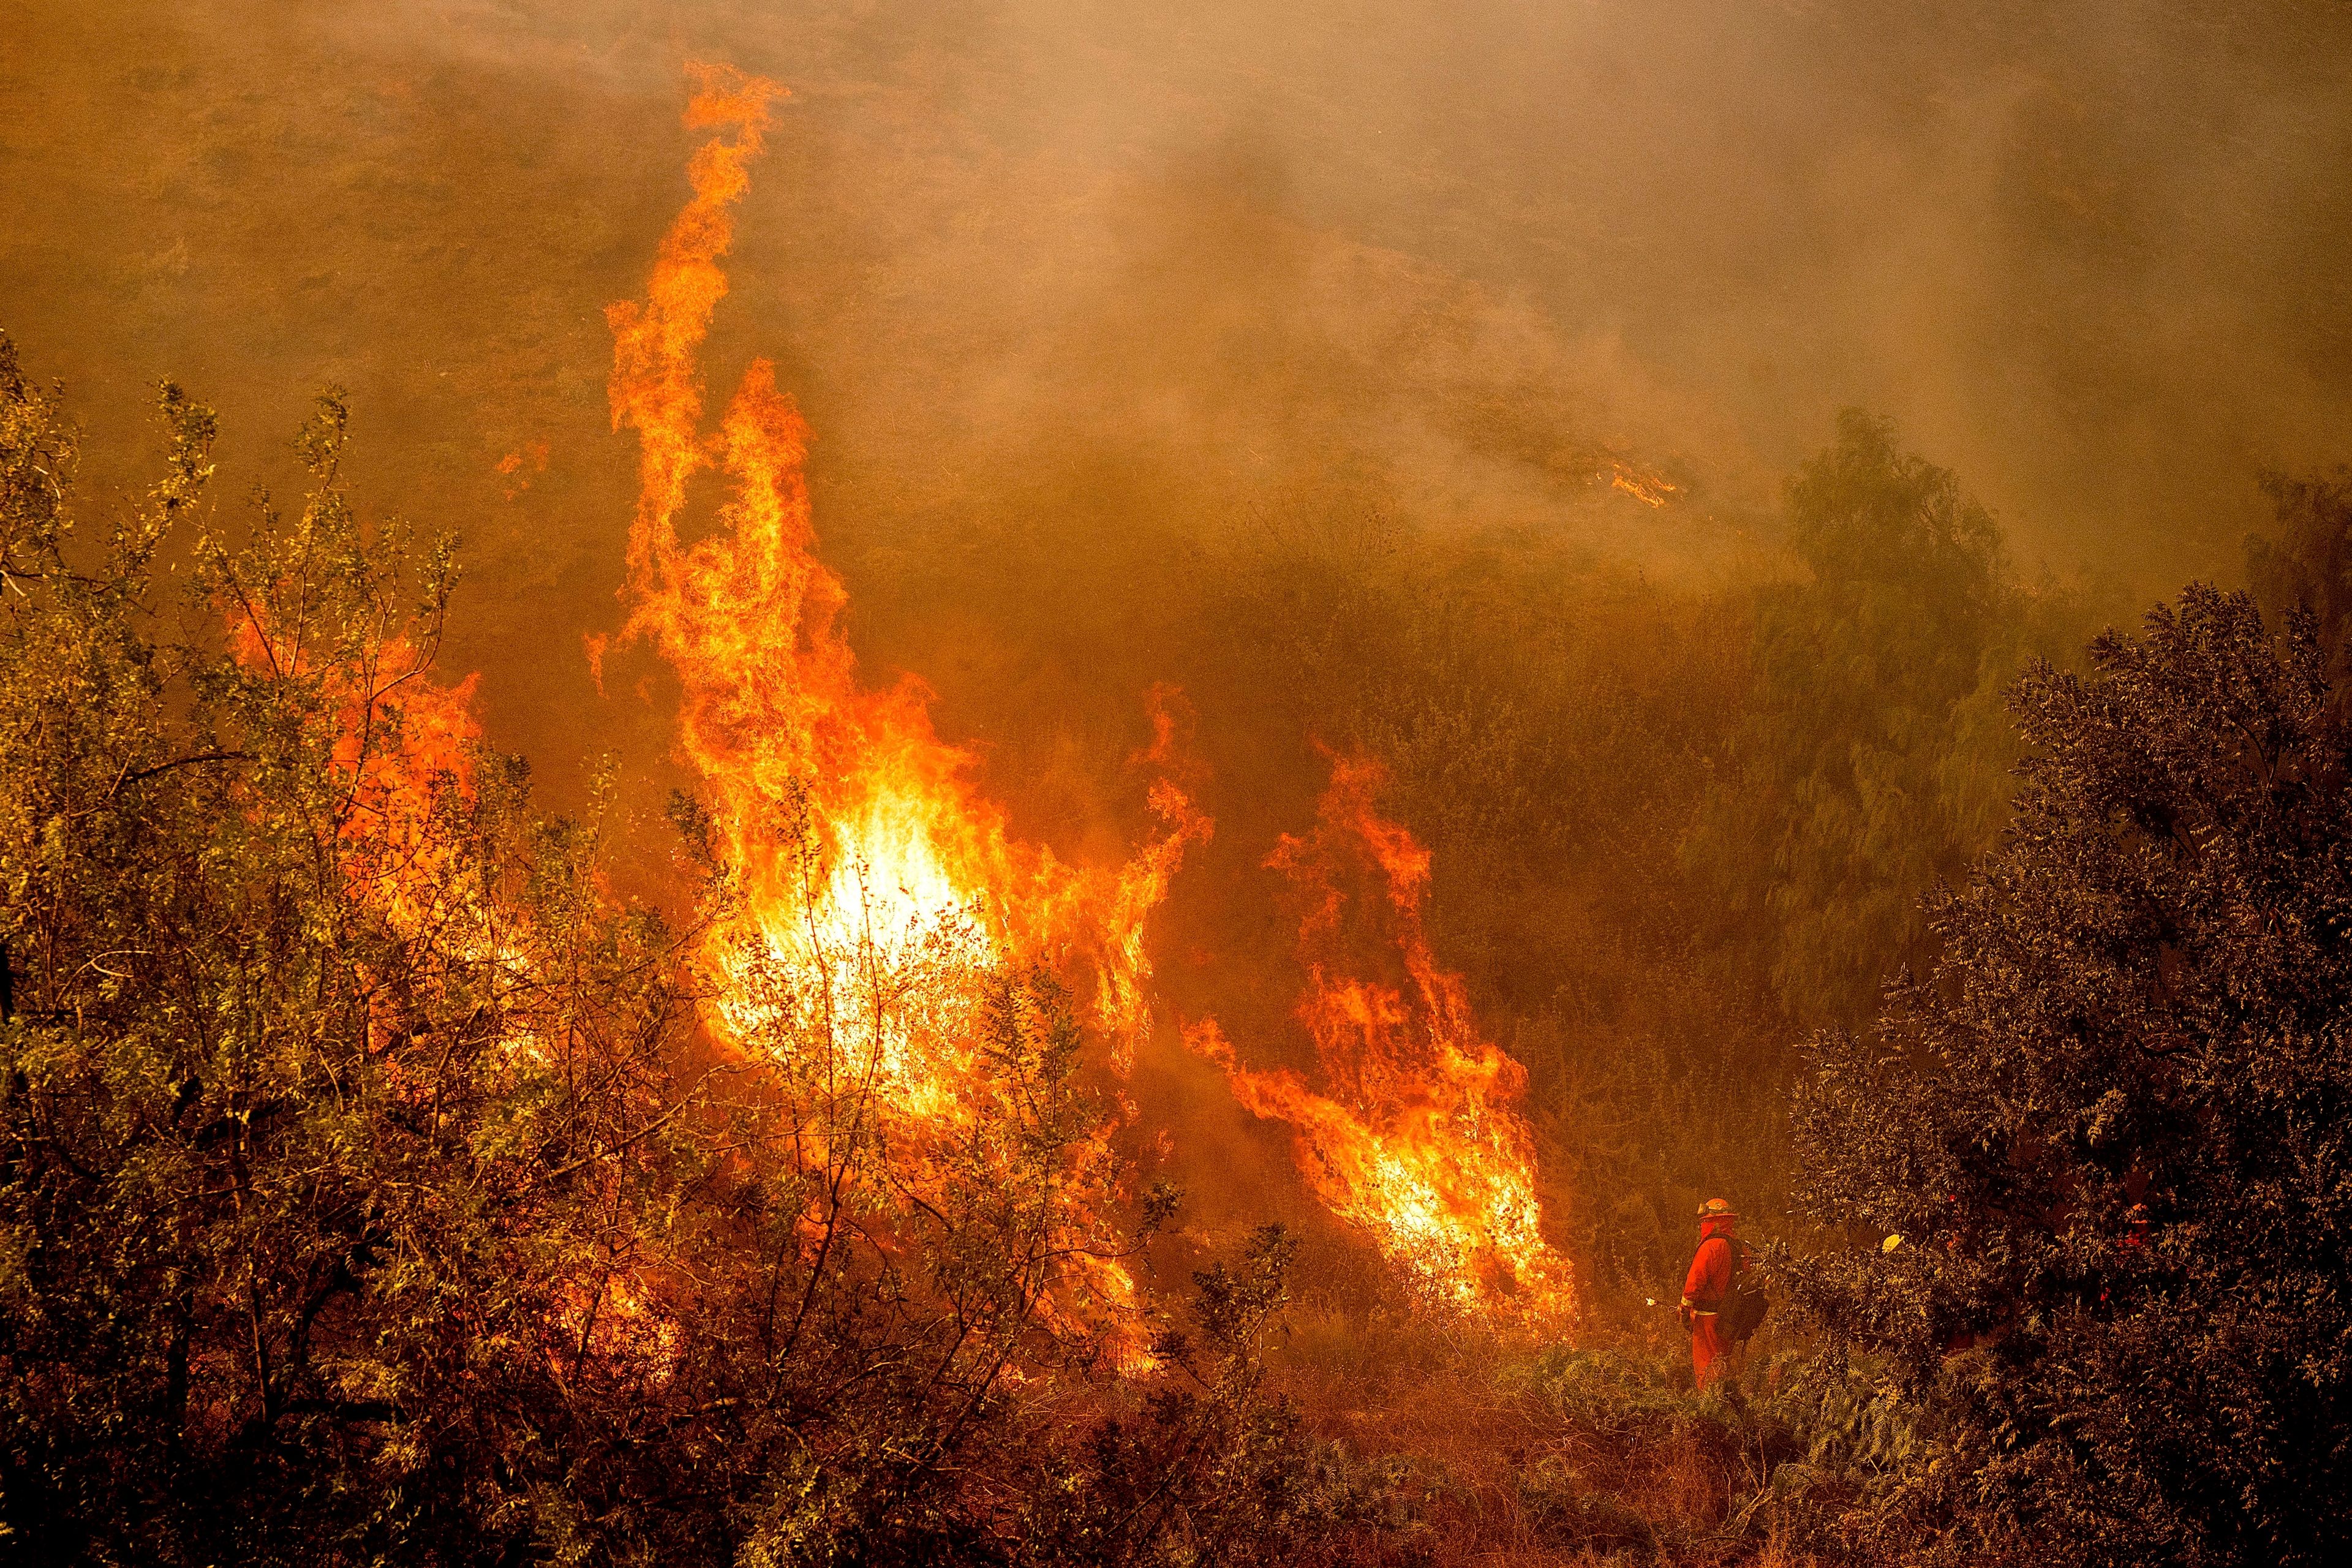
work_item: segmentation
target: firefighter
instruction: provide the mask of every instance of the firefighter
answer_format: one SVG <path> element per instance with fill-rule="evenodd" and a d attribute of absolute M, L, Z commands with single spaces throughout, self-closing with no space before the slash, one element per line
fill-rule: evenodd
<path fill-rule="evenodd" d="M 1699 1208 L 1700 1239 L 1686 1278 L 1680 1305 L 1680 1316 L 1691 1337 L 1695 1377 L 1701 1387 L 1729 1371 L 1728 1357 L 1738 1345 L 1722 1327 L 1721 1313 L 1742 1262 L 1733 1233 L 1738 1216 L 1727 1199 L 1712 1198 Z"/>

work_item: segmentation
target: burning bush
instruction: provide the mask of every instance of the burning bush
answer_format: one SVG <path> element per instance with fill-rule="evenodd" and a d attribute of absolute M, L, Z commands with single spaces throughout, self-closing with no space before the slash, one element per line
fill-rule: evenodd
<path fill-rule="evenodd" d="M 1314 835 L 1284 838 L 1270 864 L 1286 872 L 1307 898 L 1301 938 L 1311 981 L 1296 1014 L 1314 1041 L 1328 1092 L 1317 1092 L 1296 1072 L 1244 1067 L 1213 1019 L 1194 1024 L 1187 1040 L 1223 1068 L 1240 1101 L 1255 1114 L 1290 1122 L 1301 1173 L 1335 1215 L 1366 1234 L 1429 1306 L 1477 1321 L 1559 1333 L 1573 1323 L 1576 1308 L 1570 1268 L 1540 1234 L 1532 1136 L 1515 1104 L 1525 1090 L 1526 1069 L 1480 1035 L 1460 977 L 1437 966 L 1420 920 L 1431 858 L 1402 826 L 1379 816 L 1373 798 L 1385 779 L 1378 765 L 1360 757 L 1338 759 Z M 1381 932 L 1394 982 L 1352 974 L 1363 958 L 1341 935 L 1343 923 L 1368 925 Z"/>
<path fill-rule="evenodd" d="M 866 1012 L 822 1005 L 824 984 L 881 978 L 871 942 L 795 970 L 761 948 L 715 972 L 713 942 L 747 942 L 735 868 L 710 854 L 709 901 L 679 925 L 604 891 L 600 824 L 534 817 L 522 764 L 483 750 L 432 666 L 455 578 L 446 547 L 413 554 L 402 528 L 362 529 L 341 492 L 342 406 L 328 398 L 300 443 L 318 488 L 290 521 L 264 506 L 241 548 L 208 531 L 190 547 L 195 636 L 155 636 L 155 561 L 200 506 L 214 426 L 207 411 L 166 389 L 167 476 L 98 550 L 72 541 L 72 441 L 0 341 L 0 857 L 7 983 L 0 1007 L 0 1511 L 13 1550 L 40 1560 L 467 1563 L 551 1552 L 575 1561 L 1009 1560 L 1038 1556 L 1038 1520 L 1086 1517 L 1101 1551 L 1056 1561 L 1131 1560 L 1177 1533 L 1289 1540 L 1306 1521 L 1302 1437 L 1257 1389 L 1255 1347 L 1282 1296 L 1280 1243 L 1204 1281 L 1199 1336 L 1162 1339 L 1150 1377 L 1116 1384 L 1098 1374 L 1139 1303 L 1094 1313 L 1087 1290 L 1168 1204 L 1144 1203 L 1120 1233 L 1102 1107 L 1076 1074 L 1080 1015 L 1051 971 L 985 955 L 953 971 L 965 1007 L 929 1024 L 982 1087 L 914 1166 L 877 1044 L 909 990 Z M 753 1003 L 754 1025 L 705 1033 L 696 1001 L 715 973 Z M 805 822 L 778 847 L 786 867 L 820 849 Z M 709 849 L 709 820 L 686 810 L 690 839 Z"/>

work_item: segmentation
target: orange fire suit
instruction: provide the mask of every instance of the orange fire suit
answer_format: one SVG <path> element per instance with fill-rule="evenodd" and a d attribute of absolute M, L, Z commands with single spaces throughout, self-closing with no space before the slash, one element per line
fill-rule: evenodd
<path fill-rule="evenodd" d="M 1734 1222 L 1729 1219 L 1710 1219 L 1703 1222 L 1700 1241 L 1685 1282 L 1681 1314 L 1691 1333 L 1695 1375 L 1701 1387 L 1728 1369 L 1724 1358 L 1736 1347 L 1719 1332 L 1719 1311 L 1731 1289 L 1736 1264 L 1732 1237 Z"/>

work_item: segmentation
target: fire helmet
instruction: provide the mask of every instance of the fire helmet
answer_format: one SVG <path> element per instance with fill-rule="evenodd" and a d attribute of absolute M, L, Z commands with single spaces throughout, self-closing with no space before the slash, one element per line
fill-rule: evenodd
<path fill-rule="evenodd" d="M 1738 1216 L 1727 1199 L 1717 1197 L 1706 1201 L 1697 1212 L 1697 1218 L 1702 1221 L 1712 1219 L 1735 1219 Z"/>

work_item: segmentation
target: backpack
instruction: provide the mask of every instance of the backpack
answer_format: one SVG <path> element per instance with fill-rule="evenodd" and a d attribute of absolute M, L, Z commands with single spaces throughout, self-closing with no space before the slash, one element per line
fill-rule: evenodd
<path fill-rule="evenodd" d="M 1745 1242 L 1727 1237 L 1733 1254 L 1732 1277 L 1718 1307 L 1720 1332 L 1733 1343 L 1745 1343 L 1754 1333 L 1769 1311 L 1769 1303 L 1761 1288 L 1747 1282 L 1749 1249 Z"/>

